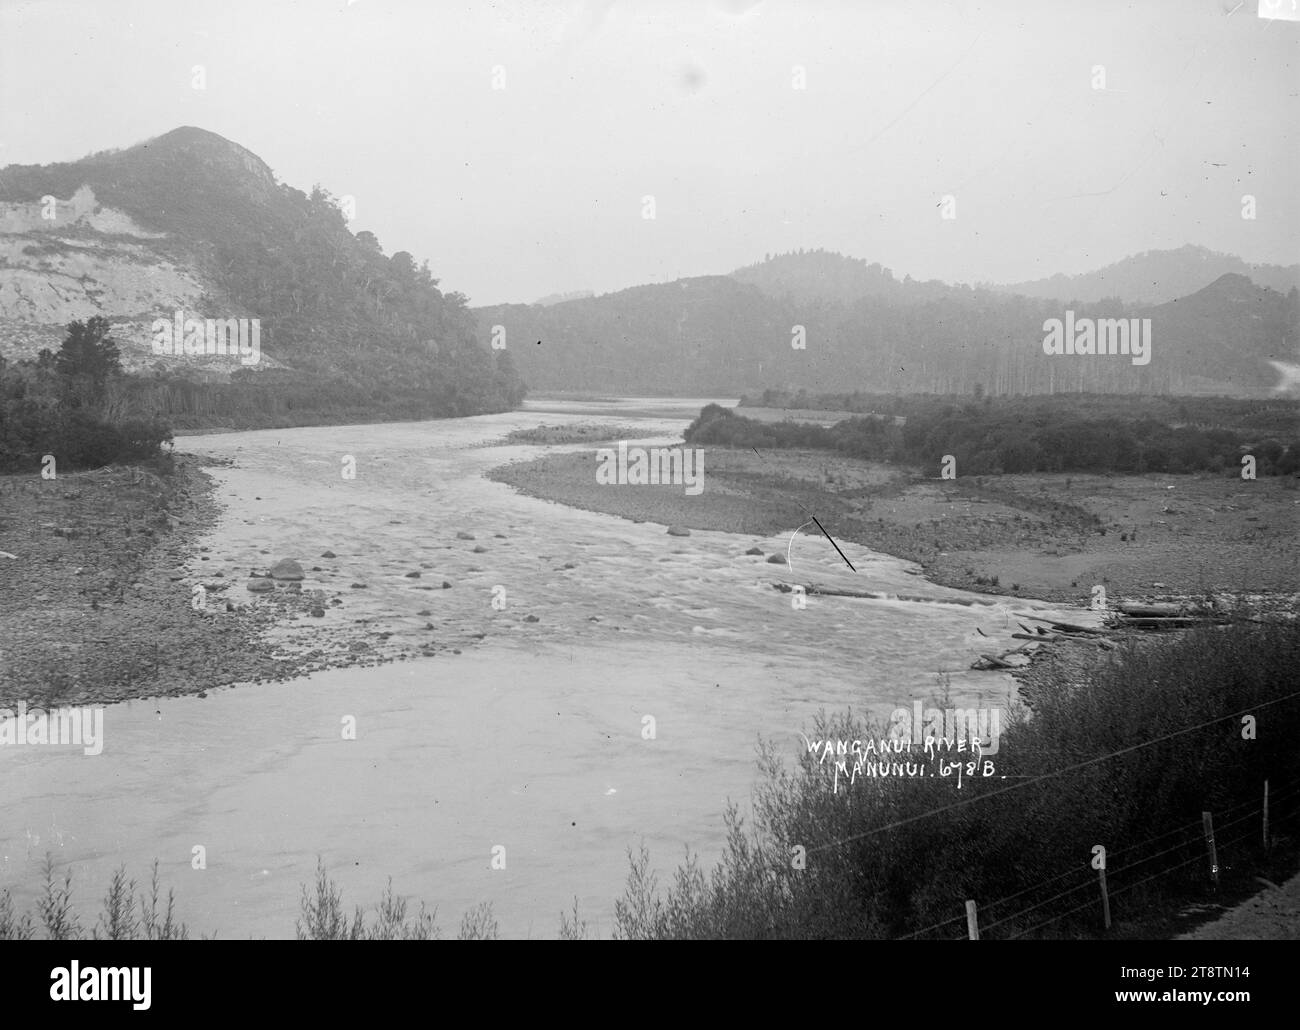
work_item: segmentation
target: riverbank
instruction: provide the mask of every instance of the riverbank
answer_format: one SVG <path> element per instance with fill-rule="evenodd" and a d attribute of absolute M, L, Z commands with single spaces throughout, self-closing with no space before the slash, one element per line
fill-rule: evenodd
<path fill-rule="evenodd" d="M 25 700 L 30 705 L 109 703 L 133 698 L 192 694 L 232 682 L 290 678 L 302 663 L 276 656 L 261 635 L 281 614 L 274 606 L 226 608 L 221 588 L 225 572 L 215 572 L 217 587 L 197 611 L 183 567 L 192 557 L 206 560 L 196 539 L 214 523 L 218 510 L 206 461 L 176 454 L 170 471 L 122 467 L 68 474 L 47 481 L 35 476 L 0 477 L 5 514 L 0 520 L 0 632 L 4 660 L 0 664 L 0 708 Z"/>
<path fill-rule="evenodd" d="M 1274 477 L 1251 481 L 1204 475 L 1085 476 L 1047 475 L 967 478 L 948 481 L 924 479 L 901 468 L 816 451 L 764 452 L 704 447 L 704 491 L 689 497 L 680 486 L 597 485 L 594 452 L 550 454 L 495 469 L 488 475 L 528 495 L 632 520 L 676 524 L 692 529 L 773 535 L 805 525 L 813 513 L 832 536 L 918 563 L 929 581 L 953 588 L 1087 606 L 1098 584 L 1113 598 L 1166 598 L 1228 593 L 1287 596 L 1300 592 L 1300 558 L 1296 531 L 1300 500 L 1293 477 Z"/>

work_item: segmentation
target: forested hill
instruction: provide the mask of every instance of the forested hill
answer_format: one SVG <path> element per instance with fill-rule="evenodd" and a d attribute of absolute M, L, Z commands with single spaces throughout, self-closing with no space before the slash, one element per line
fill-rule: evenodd
<path fill-rule="evenodd" d="M 486 337 L 497 327 L 532 389 L 733 396 L 775 388 L 837 393 L 847 391 L 1045 393 L 1060 391 L 1267 396 L 1287 377 L 1282 368 L 1299 364 L 1300 295 L 1266 289 L 1239 275 L 1225 275 L 1189 296 L 1160 305 L 1135 305 L 1116 300 L 1077 304 L 935 283 L 898 282 L 889 270 L 820 251 L 777 257 L 733 275 L 692 278 L 547 306 L 507 305 L 474 310 Z M 1151 355 L 1147 364 L 1136 364 L 1129 355 L 1044 353 L 1045 323 L 1068 315 L 1078 319 L 1150 319 Z"/>
<path fill-rule="evenodd" d="M 685 395 L 727 392 L 746 374 L 758 383 L 765 373 L 759 367 L 769 352 L 781 353 L 771 343 L 782 338 L 788 351 L 790 335 L 789 308 L 752 287 L 722 275 L 633 287 L 616 293 L 546 305 L 504 305 L 475 309 L 482 335 L 490 336 L 498 325 L 504 332 L 503 341 L 531 390 L 586 390 Z"/>
<path fill-rule="evenodd" d="M 264 408 L 273 394 L 281 393 L 288 406 L 431 415 L 457 415 L 508 409 L 519 404 L 524 390 L 507 354 L 494 354 L 477 335 L 464 296 L 441 290 L 429 267 L 404 251 L 387 256 L 372 233 L 350 231 L 341 204 L 319 186 L 310 193 L 277 182 L 270 168 L 250 151 L 211 132 L 186 126 L 126 149 L 47 166 L 7 166 L 0 175 L 0 357 L 31 358 L 39 345 L 54 348 L 69 320 L 99 315 L 109 318 L 127 369 L 179 380 L 249 387 Z M 158 359 L 150 351 L 152 321 L 179 308 L 192 317 L 257 317 L 264 361 L 252 366 L 209 360 Z M 224 389 L 222 403 L 249 400 Z M 55 217 L 42 210 L 52 197 Z"/>
<path fill-rule="evenodd" d="M 795 303 L 805 303 L 825 301 L 846 304 L 868 299 L 888 299 L 899 303 L 918 302 L 959 295 L 971 296 L 971 289 L 965 286 L 953 286 L 937 280 L 917 281 L 906 275 L 898 280 L 890 268 L 823 249 L 801 250 L 765 256 L 764 261 L 740 268 L 730 273 L 733 279 L 756 286 L 769 296 Z"/>

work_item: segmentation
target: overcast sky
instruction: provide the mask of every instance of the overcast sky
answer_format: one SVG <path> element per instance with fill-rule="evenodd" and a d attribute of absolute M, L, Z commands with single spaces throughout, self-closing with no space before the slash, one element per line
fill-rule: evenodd
<path fill-rule="evenodd" d="M 375 231 L 385 249 L 428 259 L 441 284 L 483 304 L 725 272 L 785 249 L 821 247 L 880 262 L 900 275 L 975 283 L 1085 271 L 1139 251 L 1196 243 L 1258 261 L 1300 261 L 1298 21 L 1261 19 L 1257 0 L 996 0 L 765 0 L 456 3 L 440 0 L 0 0 L 0 163 L 45 163 L 136 143 L 184 124 L 207 128 L 258 153 L 285 183 L 355 197 L 354 231 Z M 1243 193 L 1256 196 L 1257 219 L 1241 218 Z M 954 196 L 956 219 L 941 218 L 943 196 Z M 655 219 L 642 218 L 646 195 L 654 196 Z M 206 88 L 194 89 L 195 65 L 202 65 Z"/>

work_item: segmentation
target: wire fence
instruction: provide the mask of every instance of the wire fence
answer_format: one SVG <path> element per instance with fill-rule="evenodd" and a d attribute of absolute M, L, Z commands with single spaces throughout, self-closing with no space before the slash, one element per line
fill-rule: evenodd
<path fill-rule="evenodd" d="M 989 903 L 968 898 L 965 911 L 958 911 L 950 918 L 900 936 L 894 939 L 1020 939 L 1092 909 L 1094 929 L 1110 928 L 1111 902 L 1199 863 L 1203 869 L 1201 881 L 1206 889 L 1216 890 L 1224 863 L 1243 858 L 1255 859 L 1273 844 L 1273 828 L 1300 815 L 1300 779 L 1281 781 L 1271 779 L 1260 784 L 1258 796 L 1219 810 L 1202 812 L 1200 816 L 1141 841 L 1081 857 L 1078 864 Z M 965 922 L 966 932 L 954 938 L 949 927 Z M 981 925 L 979 915 L 997 917 Z M 1194 881 L 1184 885 L 1194 889 Z"/>

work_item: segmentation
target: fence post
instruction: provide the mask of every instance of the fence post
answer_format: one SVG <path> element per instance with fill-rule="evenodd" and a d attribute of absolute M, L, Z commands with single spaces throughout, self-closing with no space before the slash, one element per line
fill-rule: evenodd
<path fill-rule="evenodd" d="M 976 902 L 973 900 L 966 900 L 966 909 L 968 929 L 968 939 L 973 940 L 980 940 L 979 933 Z"/>
<path fill-rule="evenodd" d="M 1268 831 L 1269 815 L 1269 782 L 1266 778 L 1264 782 L 1263 811 L 1263 845 L 1266 851 L 1269 847 L 1269 835 Z"/>
<path fill-rule="evenodd" d="M 1098 871 L 1104 918 L 1104 925 L 1106 929 L 1111 929 L 1111 919 L 1107 886 L 1104 860 Z"/>
<path fill-rule="evenodd" d="M 1209 856 L 1213 883 L 1216 890 L 1219 886 L 1219 868 L 1213 830 L 1212 813 L 1208 811 L 1203 811 L 1203 825 Z"/>

